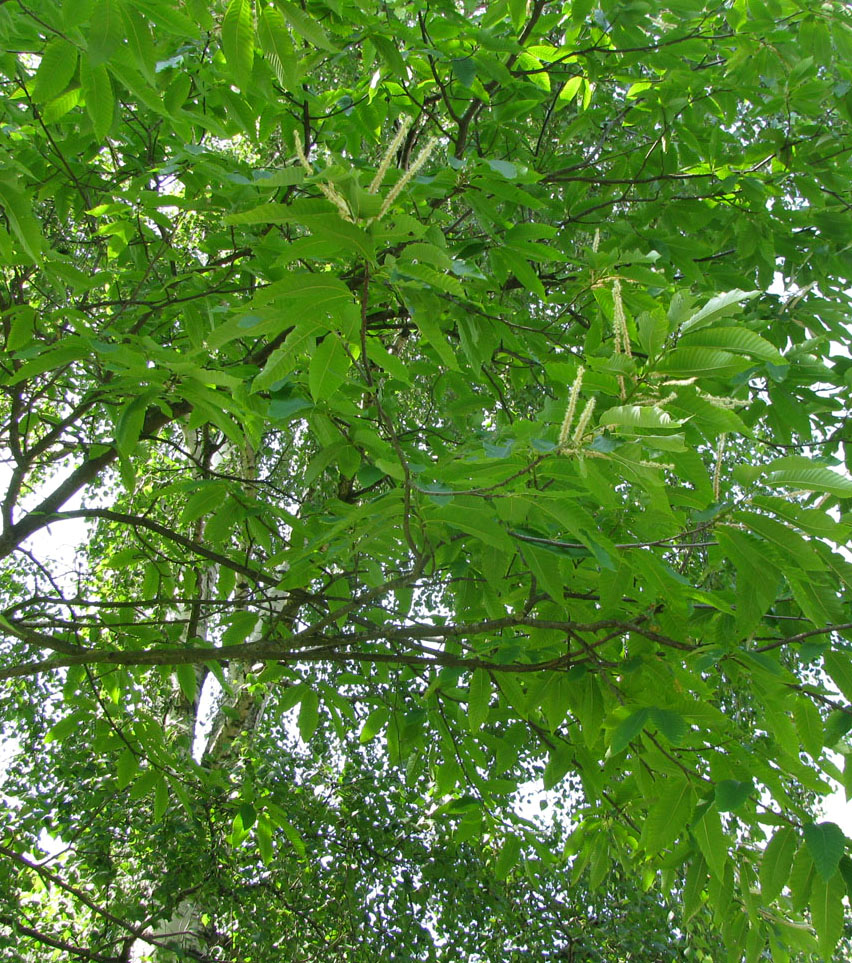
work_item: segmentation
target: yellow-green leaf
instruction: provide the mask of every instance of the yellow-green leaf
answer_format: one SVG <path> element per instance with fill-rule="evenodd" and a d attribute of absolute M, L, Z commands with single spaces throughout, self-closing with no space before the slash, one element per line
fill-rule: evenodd
<path fill-rule="evenodd" d="M 37 103 L 43 103 L 54 99 L 65 90 L 73 78 L 77 64 L 77 48 L 64 38 L 55 38 L 45 49 L 33 82 L 32 93 L 33 100 Z"/>
<path fill-rule="evenodd" d="M 252 6 L 250 0 L 231 0 L 222 21 L 221 32 L 222 47 L 231 74 L 242 91 L 247 92 L 251 75 L 254 57 L 254 32 Z"/>
<path fill-rule="evenodd" d="M 477 732 L 488 718 L 491 693 L 491 681 L 487 670 L 477 668 L 473 671 L 469 688 L 468 699 L 468 723 L 471 732 Z"/>

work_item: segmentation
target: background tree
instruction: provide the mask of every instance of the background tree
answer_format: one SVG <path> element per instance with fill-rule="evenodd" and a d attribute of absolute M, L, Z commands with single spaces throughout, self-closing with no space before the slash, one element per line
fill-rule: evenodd
<path fill-rule="evenodd" d="M 0 581 L 7 807 L 0 846 L 0 950 L 7 959 L 416 960 L 831 958 L 843 932 L 843 898 L 852 870 L 842 829 L 815 814 L 849 750 L 852 692 L 849 537 L 848 354 L 852 19 L 842 2 L 635 3 L 258 1 L 2 3 L 2 415 L 5 462 Z M 550 793 L 544 822 L 517 799 L 539 780 Z M 71 558 L 55 548 L 61 531 L 80 545 Z"/>

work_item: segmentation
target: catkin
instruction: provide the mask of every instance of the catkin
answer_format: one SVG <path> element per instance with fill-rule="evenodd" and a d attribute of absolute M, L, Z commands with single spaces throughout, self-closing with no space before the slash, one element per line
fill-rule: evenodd
<path fill-rule="evenodd" d="M 579 445 L 583 439 L 588 425 L 591 419 L 595 406 L 596 398 L 590 398 L 581 414 L 573 436 L 573 441 L 575 445 Z"/>
<path fill-rule="evenodd" d="M 568 404 L 566 410 L 560 430 L 558 444 L 559 449 L 564 449 L 569 446 L 570 436 L 570 432 L 573 421 L 579 394 L 582 383 L 584 373 L 584 369 L 581 365 L 578 370 L 570 391 Z"/>
<path fill-rule="evenodd" d="M 626 354 L 628 357 L 632 357 L 629 335 L 624 310 L 620 279 L 616 278 L 614 282 L 613 287 L 613 300 L 614 304 L 613 311 L 614 326 L 617 352 Z"/>
<path fill-rule="evenodd" d="M 397 151 L 401 145 L 411 126 L 412 121 L 410 117 L 406 117 L 402 122 L 396 134 L 387 149 L 382 159 L 378 169 L 368 189 L 369 194 L 375 194 L 379 189 Z"/>
<path fill-rule="evenodd" d="M 720 491 L 721 473 L 724 449 L 726 440 L 726 432 L 719 435 L 717 444 L 713 478 L 713 486 L 714 500 L 718 503 L 720 496 Z"/>
<path fill-rule="evenodd" d="M 385 199 L 378 215 L 378 219 L 381 220 L 390 208 L 393 202 L 396 198 L 413 178 L 419 169 L 423 166 L 437 144 L 439 139 L 433 136 L 427 143 L 408 169 L 403 176 L 391 190 Z"/>

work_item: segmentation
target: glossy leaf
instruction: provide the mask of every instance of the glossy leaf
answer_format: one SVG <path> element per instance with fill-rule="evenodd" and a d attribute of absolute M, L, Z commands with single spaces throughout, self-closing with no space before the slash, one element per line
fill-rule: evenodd
<path fill-rule="evenodd" d="M 804 837 L 818 875 L 826 883 L 836 875 L 838 865 L 845 850 L 846 840 L 842 830 L 834 822 L 808 823 L 804 828 Z"/>
<path fill-rule="evenodd" d="M 230 70 L 238 86 L 245 92 L 249 85 L 254 57 L 254 31 L 252 6 L 250 0 L 230 0 L 222 21 L 221 32 L 222 47 Z"/>

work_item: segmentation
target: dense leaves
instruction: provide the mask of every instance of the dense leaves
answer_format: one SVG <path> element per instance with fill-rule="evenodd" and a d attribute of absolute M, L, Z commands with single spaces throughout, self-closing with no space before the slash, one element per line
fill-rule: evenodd
<path fill-rule="evenodd" d="M 87 3 L 0 4 L 3 145 L 0 181 L 0 413 L 4 454 L 0 586 L 6 812 L 0 832 L 0 952 L 5 959 L 428 960 L 826 959 L 845 951 L 843 897 L 852 881 L 847 839 L 817 806 L 837 781 L 851 791 L 852 639 L 848 437 L 852 18 L 841 2 L 632 3 L 436 2 L 97 0 Z"/>

